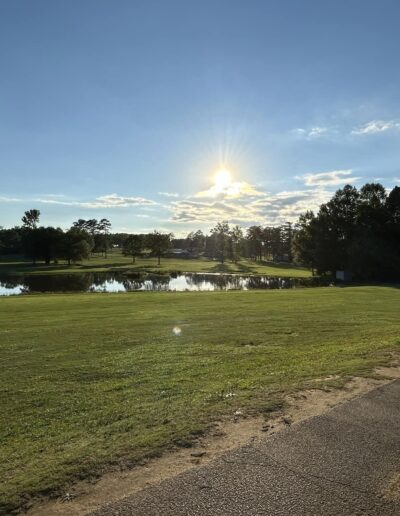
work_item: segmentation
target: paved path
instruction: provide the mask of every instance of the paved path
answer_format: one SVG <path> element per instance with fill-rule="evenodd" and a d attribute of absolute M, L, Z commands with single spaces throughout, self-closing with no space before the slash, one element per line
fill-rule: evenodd
<path fill-rule="evenodd" d="M 94 514 L 98 516 L 128 515 L 143 516 L 186 516 L 331 515 L 400 515 L 400 498 L 381 495 L 397 477 L 397 494 L 400 490 L 400 380 L 376 389 L 365 395 L 335 408 L 324 415 L 288 427 L 281 432 L 229 453 L 206 466 L 187 472 L 104 508 Z"/>

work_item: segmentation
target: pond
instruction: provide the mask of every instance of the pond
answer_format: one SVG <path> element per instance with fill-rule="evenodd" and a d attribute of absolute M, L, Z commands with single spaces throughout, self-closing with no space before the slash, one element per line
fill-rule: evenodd
<path fill-rule="evenodd" d="M 13 276 L 0 276 L 0 296 L 16 295 L 43 292 L 119 292 L 142 291 L 206 291 L 268 289 L 284 289 L 305 286 L 321 286 L 327 283 L 318 278 L 285 278 L 262 276 L 253 276 L 222 274 L 181 273 L 168 275 L 148 274 L 120 273 L 83 273 Z"/>

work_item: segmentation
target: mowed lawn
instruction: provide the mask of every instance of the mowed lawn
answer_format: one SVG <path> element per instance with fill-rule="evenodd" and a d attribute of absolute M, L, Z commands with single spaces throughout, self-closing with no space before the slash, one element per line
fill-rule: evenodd
<path fill-rule="evenodd" d="M 292 264 L 268 262 L 256 262 L 251 260 L 241 259 L 237 264 L 227 260 L 224 264 L 203 257 L 198 259 L 162 258 L 158 267 L 157 258 L 151 257 L 145 257 L 137 258 L 133 264 L 131 257 L 124 256 L 120 250 L 114 249 L 108 253 L 107 259 L 102 256 L 93 256 L 89 259 L 69 266 L 61 261 L 60 263 L 47 265 L 43 262 L 39 262 L 35 265 L 28 261 L 21 259 L 0 257 L 0 274 L 50 274 L 61 273 L 125 271 L 130 270 L 138 272 L 142 271 L 166 273 L 179 271 L 184 272 L 202 273 L 215 272 L 253 274 L 260 274 L 272 276 L 299 277 L 310 277 L 312 273 L 309 269 Z"/>
<path fill-rule="evenodd" d="M 24 501 L 23 496 L 59 492 L 71 481 L 100 473 L 115 464 L 132 465 L 141 459 L 158 453 L 172 444 L 183 445 L 220 414 L 231 414 L 239 408 L 244 412 L 259 411 L 266 412 L 279 405 L 284 393 L 315 385 L 323 387 L 325 383 L 314 380 L 331 375 L 369 374 L 375 366 L 388 360 L 390 351 L 400 348 L 400 290 L 388 287 L 356 287 L 237 292 L 92 294 L 40 295 L 0 298 L 0 345 L 1 351 L 0 392 L 1 401 L 0 452 L 1 512 L 7 512 Z M 175 335 L 173 328 L 180 328 L 180 335 Z"/>

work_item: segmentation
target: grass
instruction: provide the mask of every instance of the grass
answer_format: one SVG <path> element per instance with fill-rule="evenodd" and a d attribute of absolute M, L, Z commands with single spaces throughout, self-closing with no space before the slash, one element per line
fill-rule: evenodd
<path fill-rule="evenodd" d="M 86 272 L 106 272 L 127 270 L 165 273 L 177 271 L 188 272 L 219 272 L 253 274 L 262 274 L 272 276 L 308 277 L 312 275 L 308 269 L 288 264 L 279 264 L 271 262 L 256 262 L 244 259 L 237 263 L 225 262 L 224 266 L 218 262 L 204 258 L 196 259 L 163 258 L 159 267 L 156 258 L 139 258 L 134 265 L 131 258 L 123 256 L 120 250 L 112 250 L 107 257 L 95 256 L 78 264 L 69 266 L 65 263 L 47 265 L 41 262 L 36 265 L 18 258 L 0 258 L 0 274 L 14 275 L 19 274 L 44 274 Z"/>
<path fill-rule="evenodd" d="M 263 291 L 199 293 L 49 294 L 0 298 L 0 399 L 2 408 L 0 426 L 0 510 L 6 513 L 23 503 L 27 496 L 60 492 L 70 481 L 98 474 L 116 464 L 131 465 L 174 444 L 185 443 L 218 416 L 232 413 L 239 408 L 244 411 L 268 411 L 279 404 L 285 393 L 315 385 L 315 379 L 332 375 L 367 375 L 376 365 L 387 362 L 390 351 L 400 348 L 399 323 L 400 295 L 398 289 L 386 287 L 358 287 Z M 176 337 L 172 330 L 177 325 L 183 331 Z"/>

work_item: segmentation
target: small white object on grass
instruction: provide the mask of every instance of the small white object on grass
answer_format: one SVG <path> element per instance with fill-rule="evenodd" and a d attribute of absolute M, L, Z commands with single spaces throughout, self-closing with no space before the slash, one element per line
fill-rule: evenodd
<path fill-rule="evenodd" d="M 175 326 L 172 331 L 175 336 L 179 336 L 181 335 L 181 331 L 182 331 L 180 327 L 176 326 Z"/>

